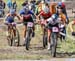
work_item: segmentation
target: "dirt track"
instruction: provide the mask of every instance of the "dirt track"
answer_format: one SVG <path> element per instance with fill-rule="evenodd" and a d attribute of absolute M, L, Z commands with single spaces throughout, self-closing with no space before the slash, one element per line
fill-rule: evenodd
<path fill-rule="evenodd" d="M 42 37 L 39 36 L 41 36 L 39 31 L 36 31 L 35 39 L 34 37 L 31 42 L 30 49 L 29 51 L 26 51 L 25 46 L 21 46 L 23 45 L 24 41 L 23 42 L 22 36 L 23 32 L 22 34 L 23 27 L 22 26 L 18 27 L 20 33 L 21 39 L 20 45 L 22 45 L 18 47 L 13 46 L 13 47 L 8 46 L 7 39 L 6 41 L 5 29 L 6 31 L 5 26 L 1 26 L 3 27 L 0 27 L 0 59 L 39 59 L 37 60 L 44 59 L 50 59 L 51 58 L 50 53 L 51 52 L 46 49 L 43 49 L 42 44 Z M 63 48 L 59 47 L 58 48 L 57 53 L 57 57 L 60 58 L 71 57 L 75 57 L 75 53 L 73 52 L 74 53 L 63 52 Z M 1 21 L 0 23 L 2 24 L 4 22 Z M 63 42 L 64 44 L 66 43 L 64 42 Z M 59 50 L 62 49 L 61 51 Z M 60 44 L 61 44 L 61 43 L 60 42 Z"/>

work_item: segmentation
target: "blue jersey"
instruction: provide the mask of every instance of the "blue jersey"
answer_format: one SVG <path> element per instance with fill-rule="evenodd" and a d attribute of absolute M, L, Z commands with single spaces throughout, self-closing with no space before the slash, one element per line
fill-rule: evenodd
<path fill-rule="evenodd" d="M 6 19 L 7 22 L 10 23 L 14 22 L 14 16 L 8 16 Z"/>
<path fill-rule="evenodd" d="M 30 9 L 27 14 L 24 10 L 21 10 L 20 13 L 20 15 L 25 15 L 29 14 L 34 15 L 34 14 Z"/>

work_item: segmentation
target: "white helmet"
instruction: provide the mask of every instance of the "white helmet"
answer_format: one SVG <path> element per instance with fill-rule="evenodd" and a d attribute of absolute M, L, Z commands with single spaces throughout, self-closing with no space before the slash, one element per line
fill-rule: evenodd
<path fill-rule="evenodd" d="M 46 5 L 43 9 L 43 10 L 45 13 L 49 13 L 50 10 L 49 9 Z"/>

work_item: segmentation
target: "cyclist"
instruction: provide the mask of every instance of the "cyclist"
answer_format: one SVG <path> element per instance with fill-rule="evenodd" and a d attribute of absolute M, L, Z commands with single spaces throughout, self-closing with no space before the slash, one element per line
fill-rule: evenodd
<path fill-rule="evenodd" d="M 25 0 L 22 4 L 23 7 L 27 5 L 29 3 L 27 2 L 29 1 Z"/>
<path fill-rule="evenodd" d="M 36 6 L 35 8 L 36 1 L 35 0 L 32 0 L 30 1 L 31 11 L 32 9 L 34 13 L 35 11 Z"/>
<path fill-rule="evenodd" d="M 17 6 L 16 0 L 12 3 L 13 9 L 15 9 L 16 12 Z"/>
<path fill-rule="evenodd" d="M 35 14 L 36 6 L 36 1 L 35 0 L 31 0 L 29 4 L 30 7 L 28 8 L 33 11 L 32 12 Z M 36 18 L 33 14 L 33 18 L 36 19 Z"/>
<path fill-rule="evenodd" d="M 11 9 L 9 13 L 6 15 L 5 22 L 8 27 L 7 37 L 8 35 L 9 37 L 9 33 L 8 33 L 10 30 L 9 26 L 11 26 L 9 25 L 13 23 L 14 24 L 14 18 L 16 17 L 20 20 L 21 20 L 20 16 L 16 13 L 14 9 Z M 14 37 L 16 33 L 15 34 L 15 29 L 14 32 Z M 13 25 L 13 26 L 14 26 L 15 25 Z"/>
<path fill-rule="evenodd" d="M 49 5 L 47 4 L 46 3 L 43 9 L 42 9 L 38 16 L 38 19 L 40 17 L 41 26 L 42 30 L 43 33 L 44 30 L 44 26 L 47 19 L 51 17 L 52 14 L 50 12 Z M 48 44 L 49 46 L 49 43 Z"/>
<path fill-rule="evenodd" d="M 51 17 L 50 9 L 49 8 L 48 4 L 45 4 L 45 8 L 44 6 L 38 15 L 37 18 L 39 18 L 40 17 L 42 30 L 43 30 L 43 26 L 42 22 L 49 18 L 50 17 Z"/>
<path fill-rule="evenodd" d="M 75 24 L 75 10 L 74 12 L 72 8 L 72 12 L 74 17 L 73 21 L 70 22 L 69 25 L 71 31 L 73 36 L 75 36 L 75 32 L 73 27 Z"/>
<path fill-rule="evenodd" d="M 67 25 L 69 23 L 69 19 L 66 11 L 66 6 L 64 2 L 58 2 L 58 6 L 61 6 L 62 7 L 62 11 L 66 16 L 66 20 L 67 18 L 66 23 Z"/>
<path fill-rule="evenodd" d="M 6 4 L 5 3 L 3 0 L 0 0 L 0 9 L 4 9 Z"/>
<path fill-rule="evenodd" d="M 54 15 L 53 13 L 51 17 L 47 19 L 47 23 L 48 31 L 47 29 L 48 35 L 48 51 L 50 48 L 50 41 L 51 43 L 50 39 L 51 35 L 51 30 L 53 26 L 57 26 L 58 28 L 58 22 L 57 24 L 59 16 L 55 13 Z"/>
<path fill-rule="evenodd" d="M 55 23 L 59 22 L 59 17 L 60 19 L 60 23 L 64 25 L 65 28 L 66 24 L 65 26 L 66 22 L 65 24 L 66 20 L 66 16 L 62 13 L 62 7 L 60 6 L 58 6 L 56 11 L 58 11 L 56 13 L 52 14 L 52 16 L 48 19 L 46 20 L 49 21 L 50 24 L 48 26 L 48 49 L 50 49 L 50 39 L 51 33 L 51 29 L 53 25 L 53 23 Z M 58 25 L 59 24 L 55 25 L 58 26 Z M 53 20 L 54 20 L 54 21 L 53 22 Z"/>
<path fill-rule="evenodd" d="M 29 22 L 33 22 L 34 24 L 34 21 L 32 17 L 33 14 L 34 16 L 34 14 L 30 9 L 29 11 L 29 7 L 28 6 L 24 7 L 20 12 L 20 16 L 21 14 L 22 21 L 24 25 L 24 42 L 25 40 L 27 27 L 27 23 Z M 34 37 L 35 33 L 34 32 L 34 26 L 33 29 L 32 37 Z M 25 17 L 26 15 L 27 17 L 28 18 Z M 24 45 L 25 45 L 25 44 L 24 43 Z"/>
<path fill-rule="evenodd" d="M 60 29 L 64 29 L 62 30 L 60 31 L 64 33 L 65 35 L 66 33 L 66 16 L 62 11 L 63 7 L 62 9 L 62 6 L 57 6 L 57 13 L 58 15 L 61 19 Z M 61 35 L 62 38 L 63 36 L 64 41 L 65 40 L 65 36 Z M 61 40 L 62 40 L 63 39 L 61 39 Z"/>
<path fill-rule="evenodd" d="M 5 5 L 6 5 L 4 1 L 2 0 L 0 0 L 0 12 L 2 12 L 3 16 L 5 14 L 4 9 L 5 9 Z"/>
<path fill-rule="evenodd" d="M 75 32 L 73 27 L 75 24 L 75 20 L 74 20 L 70 22 L 69 26 L 73 36 L 75 36 Z"/>

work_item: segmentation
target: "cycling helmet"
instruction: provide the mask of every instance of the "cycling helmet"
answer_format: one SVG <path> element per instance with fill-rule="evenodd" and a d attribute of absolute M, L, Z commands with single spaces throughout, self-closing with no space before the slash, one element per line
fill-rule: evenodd
<path fill-rule="evenodd" d="M 58 6 L 62 6 L 62 2 L 58 2 L 57 6 L 58 4 Z"/>
<path fill-rule="evenodd" d="M 60 7 L 65 8 L 65 3 L 63 2 L 58 2 L 58 6 L 62 6 Z"/>
<path fill-rule="evenodd" d="M 15 9 L 10 9 L 10 14 L 15 14 Z"/>
<path fill-rule="evenodd" d="M 65 8 L 65 4 L 66 3 L 62 2 L 62 7 Z"/>
<path fill-rule="evenodd" d="M 28 6 L 24 6 L 23 8 L 25 11 L 29 11 L 29 6 L 27 5 Z"/>

